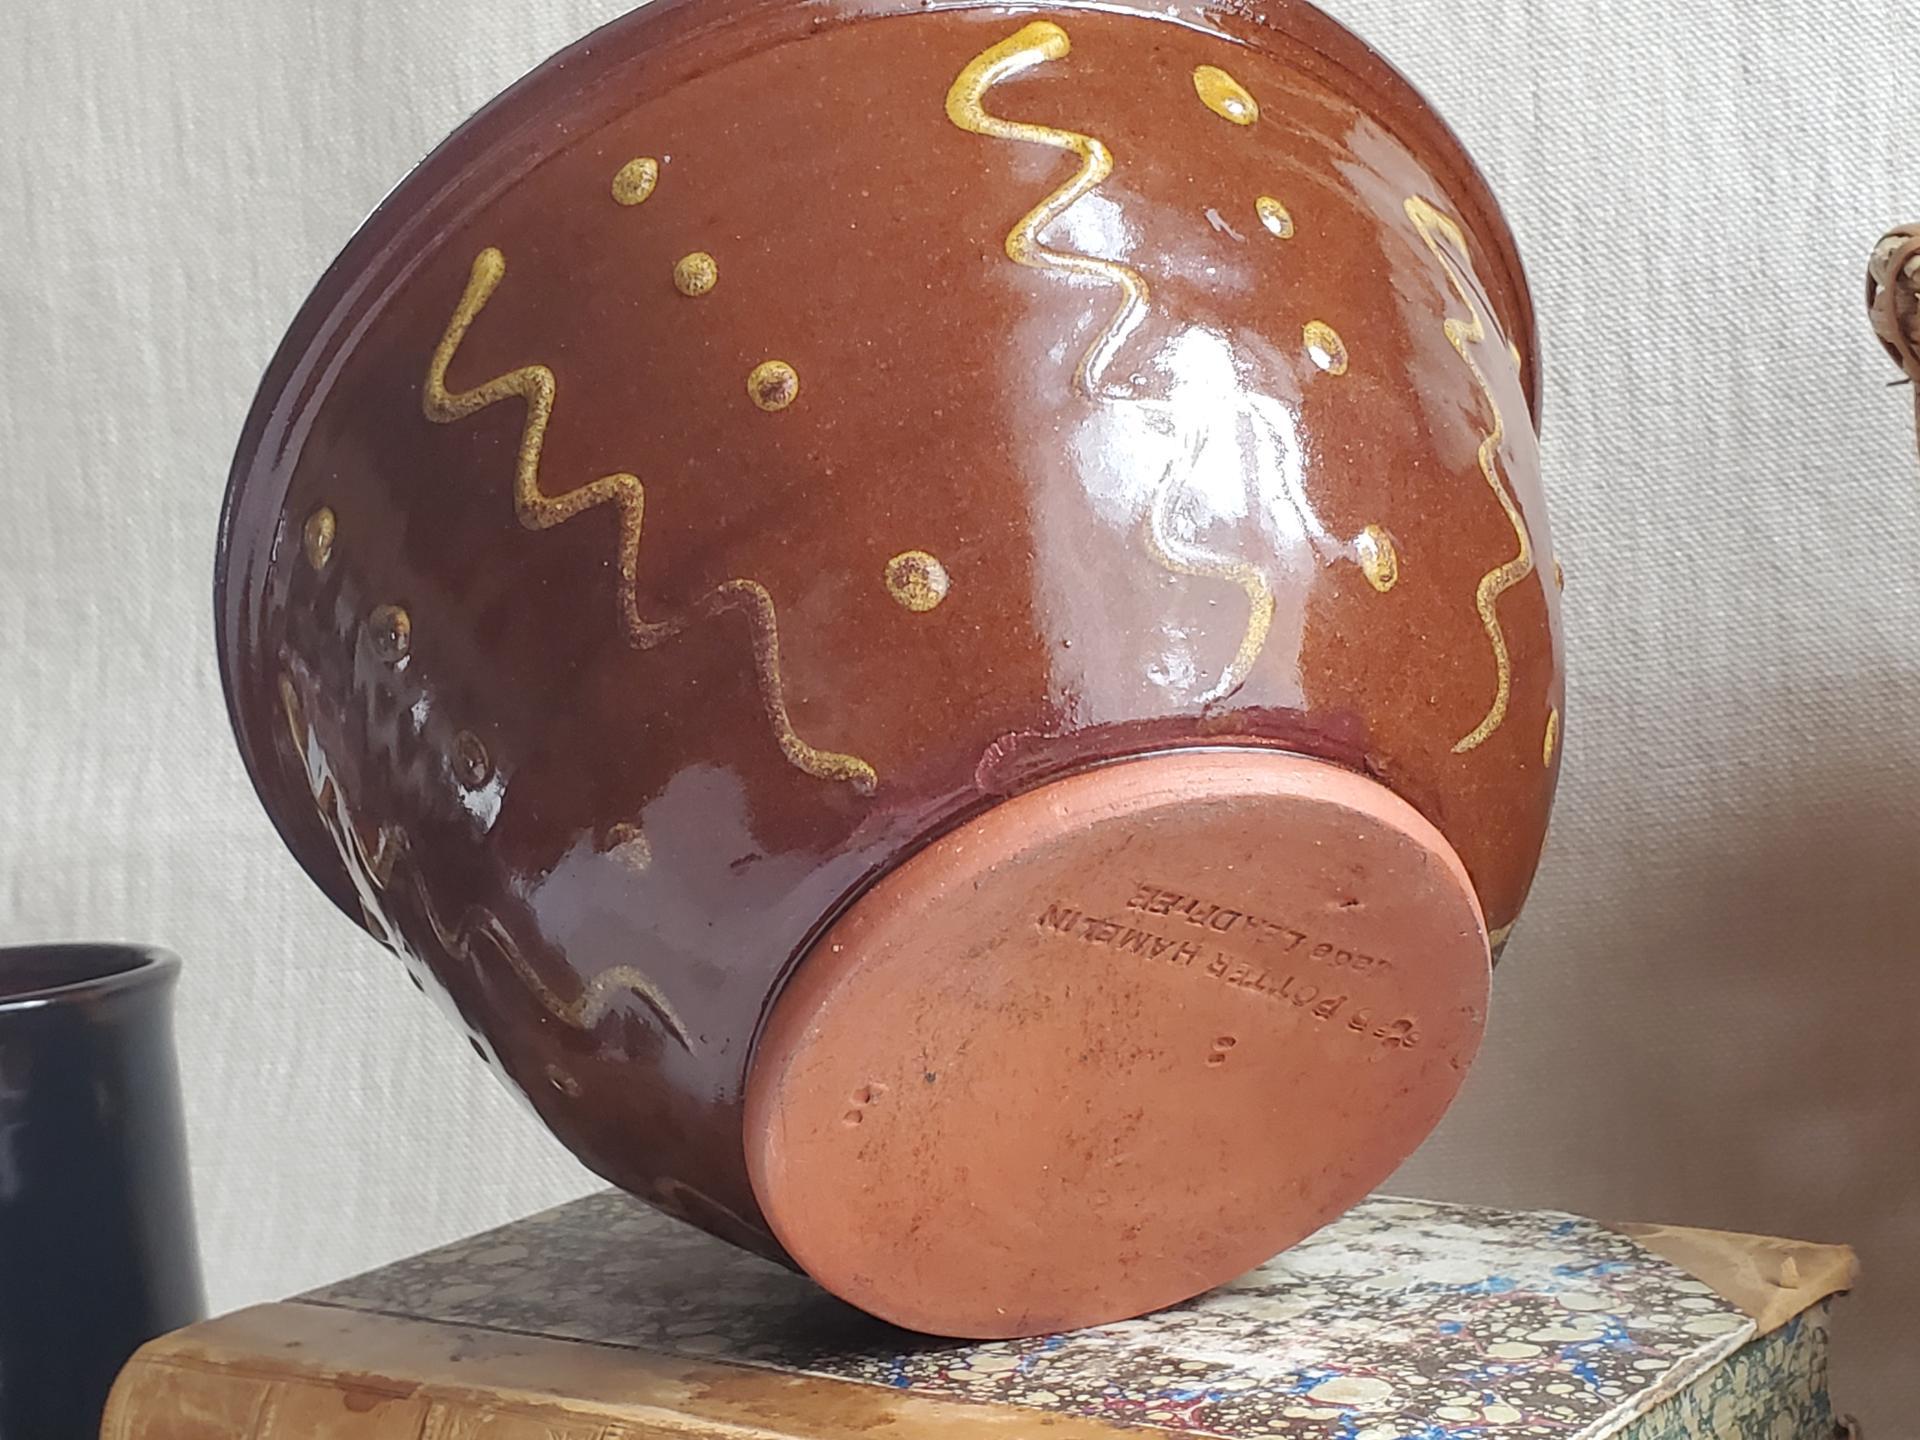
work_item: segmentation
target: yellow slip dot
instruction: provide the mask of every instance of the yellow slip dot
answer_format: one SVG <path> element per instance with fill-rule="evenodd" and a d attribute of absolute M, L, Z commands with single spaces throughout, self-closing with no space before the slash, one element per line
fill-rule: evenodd
<path fill-rule="evenodd" d="M 1280 239 L 1291 239 L 1295 232 L 1294 221 L 1286 206 L 1273 196 L 1261 196 L 1256 202 L 1256 211 L 1263 226 L 1271 233 Z"/>
<path fill-rule="evenodd" d="M 1397 549 L 1391 535 L 1378 525 L 1369 525 L 1359 539 L 1360 562 L 1364 573 L 1370 584 L 1381 594 L 1389 593 L 1398 582 L 1400 571 Z"/>
<path fill-rule="evenodd" d="M 910 613 L 923 614 L 936 610 L 945 600 L 951 591 L 951 578 L 943 564 L 931 554 L 918 550 L 902 553 L 889 562 L 885 574 L 886 586 L 893 599 Z"/>
<path fill-rule="evenodd" d="M 782 411 L 791 406 L 797 398 L 800 390 L 800 379 L 793 367 L 784 361 L 768 360 L 755 367 L 748 378 L 747 389 L 752 401 L 759 409 L 771 413 Z"/>
<path fill-rule="evenodd" d="M 1331 326 L 1316 320 L 1304 326 L 1303 337 L 1310 360 L 1323 372 L 1337 376 L 1346 374 L 1349 367 L 1349 355 L 1343 340 Z"/>
<path fill-rule="evenodd" d="M 711 254 L 700 250 L 685 256 L 675 265 L 673 274 L 674 284 L 681 294 L 691 298 L 703 296 L 715 289 L 718 279 L 717 263 Z"/>
<path fill-rule="evenodd" d="M 1203 65 L 1194 70 L 1193 82 L 1200 99 L 1213 112 L 1234 124 L 1248 126 L 1255 124 L 1260 117 L 1260 108 L 1253 96 L 1228 72 L 1215 66 Z"/>
<path fill-rule="evenodd" d="M 654 192 L 660 176 L 659 162 L 651 157 L 641 157 L 631 161 L 620 169 L 612 181 L 612 194 L 615 201 L 623 206 L 637 206 L 648 200 Z"/>

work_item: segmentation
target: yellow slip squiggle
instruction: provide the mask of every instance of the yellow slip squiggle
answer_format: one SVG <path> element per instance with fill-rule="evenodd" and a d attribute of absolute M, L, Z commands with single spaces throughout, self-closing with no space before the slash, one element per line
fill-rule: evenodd
<path fill-rule="evenodd" d="M 1156 489 L 1146 524 L 1146 546 L 1158 564 L 1177 574 L 1231 581 L 1241 587 L 1249 602 L 1249 620 L 1234 659 L 1214 687 L 1199 699 L 1204 706 L 1228 699 L 1244 686 L 1269 639 L 1277 607 L 1277 598 L 1265 575 L 1249 562 L 1179 542 L 1170 534 L 1169 523 L 1175 488 L 1170 473 Z"/>
<path fill-rule="evenodd" d="M 1497 673 L 1497 694 L 1481 724 L 1454 747 L 1455 754 L 1465 754 L 1482 746 L 1505 722 L 1512 694 L 1512 663 L 1497 606 L 1502 596 L 1535 572 L 1534 550 L 1524 516 L 1499 473 L 1498 454 L 1506 436 L 1503 419 L 1496 396 L 1468 346 L 1484 341 L 1488 331 L 1459 260 L 1469 252 L 1461 226 L 1423 198 L 1411 197 L 1405 203 L 1406 213 L 1447 275 L 1453 289 L 1468 312 L 1469 320 L 1450 317 L 1445 321 L 1445 333 L 1488 401 L 1494 423 L 1479 449 L 1479 468 L 1515 531 L 1519 548 L 1517 556 L 1485 574 L 1476 590 L 1476 606 L 1493 650 Z"/>
<path fill-rule="evenodd" d="M 360 898 L 367 927 L 383 932 L 387 945 L 397 949 L 404 943 L 398 927 L 388 918 L 384 903 L 404 860 L 406 875 L 421 913 L 442 950 L 479 971 L 484 969 L 472 943 L 477 936 L 486 938 L 550 1014 L 576 1028 L 591 1029 L 609 1014 L 621 995 L 631 993 L 649 1009 L 672 1038 L 686 1049 L 693 1049 L 692 1037 L 668 1000 L 651 979 L 633 967 L 618 967 L 596 976 L 573 1002 L 564 1001 L 545 983 L 495 914 L 479 906 L 469 908 L 458 925 L 450 926 L 442 918 L 417 867 L 411 863 L 409 838 L 398 827 L 383 826 L 370 846 L 344 807 L 325 759 L 316 757 L 301 703 L 291 680 L 283 675 L 280 685 L 283 710 L 296 749 L 305 763 L 309 787 L 322 822 L 332 836 Z"/>
<path fill-rule="evenodd" d="M 474 939 L 483 938 L 499 953 L 546 1010 L 568 1026 L 591 1031 L 614 1010 L 616 1003 L 628 994 L 642 1002 L 672 1038 L 688 1051 L 694 1047 L 687 1029 L 655 983 L 641 971 L 627 966 L 612 968 L 592 978 L 574 1001 L 563 1001 L 534 969 L 496 916 L 478 907 L 469 911 L 457 927 L 447 927 L 434 909 L 429 896 L 416 877 L 415 888 L 423 912 L 443 949 L 478 969 L 482 965 L 474 949 Z"/>
<path fill-rule="evenodd" d="M 1126 340 L 1144 319 L 1149 295 L 1147 283 L 1137 271 L 1119 262 L 1048 248 L 1041 239 L 1047 229 L 1109 178 L 1115 165 L 1109 147 L 1094 137 L 1048 126 L 1002 119 L 985 110 L 986 95 L 997 85 L 1040 64 L 1065 57 L 1072 46 L 1066 31 L 1050 21 L 1035 21 L 979 55 L 960 74 L 947 95 L 946 112 L 953 125 L 987 137 L 1043 145 L 1077 155 L 1082 163 L 1077 173 L 1019 221 L 1005 240 L 1006 254 L 1019 265 L 1059 274 L 1089 278 L 1113 285 L 1123 293 L 1121 306 L 1084 355 L 1076 374 L 1076 385 L 1085 393 L 1097 396 L 1102 376 Z"/>
<path fill-rule="evenodd" d="M 453 424 L 507 400 L 524 400 L 527 412 L 516 465 L 514 499 L 521 525 L 535 531 L 553 528 L 603 504 L 613 506 L 620 515 L 618 603 L 624 628 L 634 647 L 647 650 L 689 631 L 698 622 L 731 610 L 743 614 L 749 625 L 762 708 L 785 757 L 792 765 L 818 778 L 847 783 L 862 794 L 872 794 L 878 782 L 873 767 L 858 757 L 814 749 L 796 734 L 785 704 L 776 611 L 770 592 L 757 582 L 745 578 L 726 581 L 703 596 L 688 612 L 662 621 L 648 621 L 639 611 L 637 581 L 645 505 L 645 488 L 637 476 L 625 473 L 607 475 L 559 495 L 548 495 L 540 486 L 540 462 L 557 392 L 555 375 L 544 365 L 525 366 L 465 392 L 449 391 L 446 375 L 466 336 L 505 276 L 506 260 L 498 249 L 488 248 L 474 261 L 469 284 L 431 361 L 423 394 L 423 412 L 436 424 Z"/>

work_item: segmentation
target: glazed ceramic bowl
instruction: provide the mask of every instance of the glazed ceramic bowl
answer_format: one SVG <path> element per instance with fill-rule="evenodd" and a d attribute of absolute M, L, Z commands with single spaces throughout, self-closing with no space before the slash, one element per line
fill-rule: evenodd
<path fill-rule="evenodd" d="M 217 605 L 225 681 L 244 759 L 287 844 L 318 883 L 453 1010 L 481 1052 L 593 1170 L 699 1227 L 804 1268 L 842 1297 L 905 1326 L 966 1337 L 1032 1333 L 1142 1313 L 1227 1280 L 1329 1220 L 1383 1179 L 1439 1120 L 1485 1025 L 1491 958 L 1523 904 L 1549 819 L 1563 707 L 1556 575 L 1538 477 L 1534 320 L 1514 244 L 1482 177 L 1418 94 L 1351 35 L 1307 5 L 658 0 L 546 64 L 459 131 L 387 200 L 318 287 L 272 366 L 240 447 L 224 517 Z"/>

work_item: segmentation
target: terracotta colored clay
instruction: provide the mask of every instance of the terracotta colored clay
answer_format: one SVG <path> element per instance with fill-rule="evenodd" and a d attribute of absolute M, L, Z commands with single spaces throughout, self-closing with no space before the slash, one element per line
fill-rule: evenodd
<path fill-rule="evenodd" d="M 223 666 L 244 758 L 289 847 L 343 909 L 396 949 L 575 1154 L 612 1181 L 734 1242 L 802 1264 L 843 1297 L 920 1329 L 980 1336 L 1106 1320 L 1183 1298 L 1288 1243 L 1383 1179 L 1445 1108 L 1484 1024 L 1487 963 L 1523 904 L 1547 824 L 1563 726 L 1557 580 L 1537 473 L 1533 315 L 1510 234 L 1461 147 L 1405 82 L 1335 23 L 1301 3 L 989 7 L 910 0 L 657 0 L 538 70 L 451 138 L 379 211 L 320 285 L 273 364 L 242 443 L 225 514 L 218 603 Z"/>
<path fill-rule="evenodd" d="M 1193 750 L 1089 770 L 1010 799 L 903 863 L 828 930 L 780 998 L 756 1055 L 746 1109 L 749 1172 L 774 1231 L 800 1265 L 841 1296 L 907 1327 L 997 1337 L 1055 1332 L 1095 1316 L 1140 1315 L 1241 1275 L 1352 1207 L 1425 1137 L 1453 1097 L 1481 1037 L 1489 974 L 1485 933 L 1466 871 L 1435 827 L 1380 785 L 1322 762 L 1266 752 Z"/>

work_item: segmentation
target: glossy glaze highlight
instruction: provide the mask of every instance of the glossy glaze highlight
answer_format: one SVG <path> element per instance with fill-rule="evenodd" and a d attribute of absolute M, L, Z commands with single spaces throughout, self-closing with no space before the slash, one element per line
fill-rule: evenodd
<path fill-rule="evenodd" d="M 1518 916 L 1539 855 L 1566 723 L 1557 594 L 1535 445 L 1533 312 L 1500 212 L 1456 142 L 1406 84 L 1336 25 L 1301 5 L 1262 21 L 1205 6 L 1057 5 L 1015 15 L 870 0 L 658 0 L 542 70 L 466 126 L 384 205 L 305 308 L 268 376 L 233 470 L 219 578 L 222 669 L 247 765 L 288 845 L 342 909 L 391 948 L 577 1155 L 618 1184 L 739 1243 L 778 1254 L 746 1177 L 741 1092 L 763 1016 L 829 924 L 924 847 L 1035 787 L 1124 758 L 1224 745 L 1315 757 L 1404 797 L 1456 850 L 1496 938 Z M 706 254 L 719 280 L 701 291 L 686 263 Z"/>

